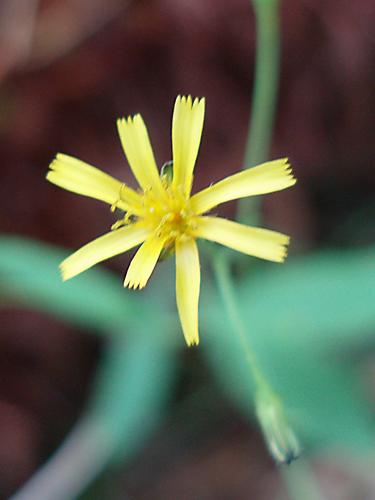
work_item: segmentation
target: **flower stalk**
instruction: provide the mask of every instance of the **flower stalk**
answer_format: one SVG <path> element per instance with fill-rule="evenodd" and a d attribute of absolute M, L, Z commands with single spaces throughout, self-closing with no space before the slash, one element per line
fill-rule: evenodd
<path fill-rule="evenodd" d="M 255 384 L 257 390 L 269 390 L 269 385 L 260 367 L 256 356 L 251 346 L 246 332 L 246 328 L 243 322 L 238 309 L 230 268 L 229 260 L 225 252 L 221 251 L 216 253 L 213 260 L 213 266 L 216 280 L 219 291 L 233 329 L 246 357 L 249 373 Z"/>
<path fill-rule="evenodd" d="M 280 41 L 278 8 L 279 4 L 278 0 L 252 0 L 256 19 L 256 54 L 254 84 L 250 121 L 244 159 L 244 170 L 259 162 L 265 161 L 268 155 L 274 124 L 279 75 Z M 289 464 L 299 456 L 300 448 L 298 441 L 286 418 L 282 402 L 268 381 L 261 368 L 250 342 L 238 308 L 230 268 L 230 263 L 222 251 L 216 257 L 214 263 L 214 270 L 217 284 L 235 333 L 246 357 L 249 373 L 255 384 L 255 406 L 256 414 L 269 450 L 276 462 Z M 242 222 L 250 222 L 256 225 L 260 223 L 259 206 L 259 198 L 248 198 L 239 200 L 237 218 Z"/>
<path fill-rule="evenodd" d="M 268 448 L 275 461 L 280 464 L 289 464 L 299 456 L 300 450 L 298 440 L 288 422 L 284 410 L 282 402 L 270 384 L 261 368 L 256 355 L 251 345 L 247 331 L 238 309 L 233 282 L 227 258 L 224 252 L 218 252 L 214 259 L 214 270 L 218 288 L 227 311 L 228 316 L 233 327 L 233 332 L 240 344 L 246 358 L 249 374 L 255 385 L 255 410 Z"/>
<path fill-rule="evenodd" d="M 278 9 L 279 11 L 279 0 L 251 0 L 254 10 L 256 22 L 256 48 L 254 81 L 251 111 L 244 157 L 244 169 L 248 168 L 266 160 L 268 156 L 274 125 L 278 88 L 280 59 L 280 33 Z M 252 198 L 239 201 L 237 219 L 241 222 L 245 221 L 256 225 L 259 221 L 259 199 Z"/>

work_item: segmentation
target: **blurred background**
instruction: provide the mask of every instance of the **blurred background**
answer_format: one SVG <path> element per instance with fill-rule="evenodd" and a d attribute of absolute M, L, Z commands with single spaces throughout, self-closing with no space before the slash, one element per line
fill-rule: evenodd
<path fill-rule="evenodd" d="M 0 496 L 8 499 L 56 449 L 85 409 L 106 343 L 90 321 L 65 321 L 58 312 L 59 304 L 50 306 L 43 289 L 43 253 L 38 265 L 27 257 L 35 251 L 30 239 L 49 245 L 74 249 L 109 230 L 114 218 L 100 203 L 60 190 L 44 181 L 48 165 L 57 152 L 71 154 L 133 184 L 115 129 L 115 118 L 140 111 L 145 120 L 159 165 L 171 158 L 170 129 L 173 103 L 177 93 L 207 97 L 206 120 L 194 186 L 196 190 L 242 168 L 249 116 L 255 51 L 255 21 L 249 0 L 17 0 L 0 1 L 0 220 L 2 237 L 0 247 Z M 336 453 L 342 444 L 338 436 L 312 458 L 312 468 L 324 499 L 375 499 L 375 484 L 370 472 L 375 460 L 356 446 L 361 440 L 374 444 L 373 422 L 374 384 L 374 301 L 375 185 L 374 164 L 375 86 L 374 45 L 375 4 L 372 0 L 353 1 L 285 0 L 281 4 L 282 59 L 279 98 L 271 158 L 289 156 L 298 179 L 296 188 L 265 197 L 262 206 L 264 225 L 292 236 L 290 271 L 301 288 L 286 285 L 289 301 L 274 284 L 275 308 L 312 318 L 326 314 L 324 327 L 299 328 L 317 342 L 328 365 L 333 357 L 340 368 L 339 384 L 345 400 L 349 390 L 340 378 L 355 366 L 353 396 L 341 409 L 332 398 L 340 389 L 321 372 L 320 382 L 312 389 L 317 407 L 325 403 L 329 410 L 315 428 L 330 428 L 325 418 L 342 418 L 347 408 L 354 412 L 343 426 L 343 436 L 358 431 L 362 420 L 366 428 L 347 453 Z M 286 498 L 287 482 L 269 456 L 258 429 L 232 401 L 202 353 L 210 346 L 188 351 L 181 344 L 173 379 L 160 422 L 131 457 L 105 469 L 84 498 L 155 500 L 183 499 L 226 500 Z M 125 254 L 104 265 L 115 273 L 119 290 L 129 258 Z M 260 295 L 266 294 L 262 264 L 253 277 L 261 283 Z M 220 214 L 234 216 L 233 203 L 220 208 Z M 321 404 L 319 394 L 328 384 L 331 391 Z M 34 274 L 27 289 L 22 288 L 31 267 Z M 9 293 L 18 271 L 17 293 Z M 287 343 L 280 346 L 280 356 L 290 351 Z M 332 299 L 331 289 L 339 289 L 341 296 Z M 315 303 L 311 311 L 300 304 Z M 299 379 L 309 385 L 309 374 Z M 55 301 L 65 300 L 60 290 Z M 312 363 L 312 376 L 320 365 Z M 303 385 L 299 394 L 308 397 Z M 339 260 L 332 277 L 329 273 Z"/>

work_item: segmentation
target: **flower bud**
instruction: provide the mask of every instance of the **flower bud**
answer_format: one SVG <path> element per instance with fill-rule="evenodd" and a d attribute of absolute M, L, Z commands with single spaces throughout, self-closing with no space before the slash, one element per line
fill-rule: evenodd
<path fill-rule="evenodd" d="M 257 395 L 256 400 L 256 414 L 262 430 L 264 438 L 270 453 L 278 464 L 290 464 L 293 460 L 297 459 L 300 453 L 300 446 L 297 438 L 287 420 L 281 402 L 278 397 L 267 390 L 260 390 Z"/>

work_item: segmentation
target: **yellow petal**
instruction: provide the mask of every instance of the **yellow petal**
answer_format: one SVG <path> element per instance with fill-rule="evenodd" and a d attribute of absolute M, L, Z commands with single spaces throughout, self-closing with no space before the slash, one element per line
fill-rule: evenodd
<path fill-rule="evenodd" d="M 194 239 L 190 238 L 186 239 L 176 240 L 176 292 L 177 306 L 184 336 L 188 346 L 199 343 L 198 324 L 198 307 L 200 284 L 200 269 L 198 249 Z"/>
<path fill-rule="evenodd" d="M 50 165 L 50 170 L 47 174 L 46 178 L 54 184 L 69 191 L 103 201 L 111 205 L 115 205 L 120 208 L 126 210 L 131 206 L 141 206 L 141 197 L 133 190 L 129 188 L 119 181 L 111 176 L 92 166 L 76 158 L 63 154 L 59 153 Z"/>
<path fill-rule="evenodd" d="M 124 286 L 136 289 L 145 287 L 155 267 L 163 247 L 165 240 L 156 236 L 152 236 L 144 242 L 137 252 L 132 260 L 127 272 L 124 283 Z"/>
<path fill-rule="evenodd" d="M 141 243 L 148 237 L 149 230 L 137 224 L 133 224 L 106 234 L 85 245 L 62 262 L 60 266 L 62 277 L 64 281 L 71 278 L 93 266 L 97 263 L 124 252 Z"/>
<path fill-rule="evenodd" d="M 286 235 L 273 231 L 261 228 L 250 227 L 228 220 L 216 217 L 199 217 L 197 220 L 197 228 L 194 232 L 195 236 L 216 242 L 243 253 L 264 259 L 282 263 L 286 259 L 287 251 L 286 246 L 289 242 L 290 238 Z"/>
<path fill-rule="evenodd" d="M 191 96 L 185 97 L 178 96 L 175 102 L 172 124 L 173 167 L 173 186 L 180 191 L 186 196 L 190 195 L 193 177 L 193 172 L 199 148 L 202 132 L 204 119 L 205 105 L 205 98 L 200 99 L 196 98 L 193 103 Z"/>
<path fill-rule="evenodd" d="M 192 196 L 191 201 L 192 208 L 197 214 L 201 214 L 222 203 L 232 200 L 254 195 L 258 195 L 282 190 L 295 184 L 296 180 L 293 176 L 292 170 L 287 158 L 285 158 L 264 163 L 258 166 L 240 172 L 234 175 L 228 177 Z"/>
<path fill-rule="evenodd" d="M 146 127 L 141 116 L 138 114 L 133 117 L 118 119 L 117 122 L 118 130 L 124 152 L 134 175 L 142 189 L 147 190 L 152 189 L 157 196 L 164 196 L 164 192 L 151 145 Z"/>

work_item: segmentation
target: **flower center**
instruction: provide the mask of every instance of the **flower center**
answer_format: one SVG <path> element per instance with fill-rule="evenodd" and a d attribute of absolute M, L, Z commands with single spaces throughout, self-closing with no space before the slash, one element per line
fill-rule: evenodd
<path fill-rule="evenodd" d="M 149 204 L 148 213 L 144 218 L 145 224 L 149 223 L 155 230 L 156 235 L 166 241 L 166 246 L 172 244 L 176 238 L 182 237 L 184 235 L 188 236 L 195 227 L 194 216 L 189 205 L 189 201 L 185 199 L 177 193 L 167 190 L 168 197 L 166 201 L 155 203 L 155 200 Z"/>
<path fill-rule="evenodd" d="M 152 190 L 144 192 L 142 196 L 142 209 L 137 208 L 137 213 L 134 213 L 130 210 L 125 213 L 124 217 L 116 222 L 112 227 L 113 230 L 117 229 L 122 226 L 134 223 L 138 223 L 143 224 L 152 230 L 156 236 L 165 240 L 165 246 L 167 247 L 173 244 L 176 239 L 185 236 L 191 236 L 193 231 L 196 226 L 195 220 L 195 216 L 190 207 L 190 202 L 178 191 L 172 188 L 171 183 L 165 186 L 165 191 L 167 196 L 163 199 L 155 196 Z"/>

